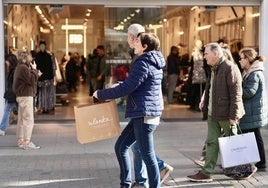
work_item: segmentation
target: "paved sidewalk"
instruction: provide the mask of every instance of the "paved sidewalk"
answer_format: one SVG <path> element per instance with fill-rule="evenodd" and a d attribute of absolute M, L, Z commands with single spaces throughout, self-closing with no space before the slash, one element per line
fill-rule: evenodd
<path fill-rule="evenodd" d="M 119 188 L 119 167 L 113 149 L 116 138 L 83 145 L 79 144 L 76 139 L 76 132 L 74 122 L 70 121 L 64 121 L 60 122 L 49 122 L 36 124 L 34 130 L 33 137 L 33 141 L 42 146 L 41 150 L 23 150 L 16 147 L 15 125 L 11 125 L 5 135 L 0 137 L 0 187 L 6 187 L 45 188 Z M 175 168 L 171 175 L 173 179 L 169 178 L 162 187 L 209 187 L 268 187 L 268 172 L 257 172 L 253 177 L 248 180 L 237 181 L 224 176 L 221 169 L 217 166 L 213 183 L 195 183 L 187 181 L 186 176 L 194 173 L 200 169 L 192 162 L 199 157 L 201 149 L 205 140 L 206 130 L 206 122 L 196 121 L 162 122 L 155 134 L 155 142 L 157 155 Z M 267 147 L 268 142 L 268 129 L 264 128 L 262 133 Z M 268 149 L 266 146 L 266 153 L 268 157 Z"/>

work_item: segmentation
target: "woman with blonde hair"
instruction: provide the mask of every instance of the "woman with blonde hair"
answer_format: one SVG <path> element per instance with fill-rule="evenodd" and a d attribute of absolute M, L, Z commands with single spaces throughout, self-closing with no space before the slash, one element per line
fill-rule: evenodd
<path fill-rule="evenodd" d="M 38 77 L 42 74 L 36 69 L 36 65 L 34 61 L 32 62 L 31 54 L 26 51 L 18 51 L 18 64 L 16 69 L 14 73 L 13 90 L 16 95 L 16 99 L 18 103 L 18 111 L 17 134 L 17 139 L 18 137 L 17 143 L 19 148 L 28 149 L 38 149 L 41 147 L 34 144 L 31 140 L 32 133 L 34 125 L 34 119 L 33 98 L 36 94 L 37 87 L 37 83 Z"/>

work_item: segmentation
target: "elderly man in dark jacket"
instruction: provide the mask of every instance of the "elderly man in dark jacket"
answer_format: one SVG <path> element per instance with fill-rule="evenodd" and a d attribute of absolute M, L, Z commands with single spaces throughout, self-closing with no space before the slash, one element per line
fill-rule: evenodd
<path fill-rule="evenodd" d="M 224 57 L 222 49 L 217 43 L 210 43 L 205 46 L 205 54 L 204 54 L 208 64 L 211 66 L 211 73 L 206 83 L 205 95 L 205 99 L 202 105 L 204 110 L 208 111 L 208 125 L 207 146 L 206 159 L 205 164 L 201 171 L 194 175 L 187 176 L 189 180 L 197 182 L 208 182 L 212 181 L 211 176 L 214 170 L 217 161 L 219 149 L 218 143 L 218 139 L 221 135 L 221 129 L 223 130 L 225 135 L 230 135 L 230 133 L 237 134 L 237 124 L 239 120 L 245 113 L 243 105 L 242 96 L 242 81 L 241 74 L 236 64 L 226 60 Z"/>

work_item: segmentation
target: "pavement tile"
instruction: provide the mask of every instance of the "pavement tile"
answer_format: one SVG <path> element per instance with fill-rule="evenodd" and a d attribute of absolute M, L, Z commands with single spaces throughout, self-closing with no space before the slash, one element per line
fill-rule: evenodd
<path fill-rule="evenodd" d="M 38 150 L 24 150 L 20 149 L 16 146 L 15 125 L 10 126 L 6 136 L 0 137 L 0 175 L 1 179 L 0 183 L 0 187 L 51 188 L 119 188 L 119 168 L 116 157 L 113 150 L 116 138 L 96 142 L 82 145 L 76 140 L 76 132 L 74 122 L 62 123 L 57 121 L 53 123 L 39 123 L 35 125 L 33 137 L 34 142 L 41 145 L 42 148 Z M 163 121 L 156 131 L 155 136 L 155 146 L 157 155 L 167 163 L 174 167 L 174 171 L 162 187 L 255 187 L 268 187 L 268 172 L 257 172 L 251 179 L 239 181 L 230 179 L 222 174 L 222 170 L 217 166 L 213 175 L 214 181 L 211 183 L 198 183 L 190 182 L 186 179 L 186 175 L 195 174 L 200 168 L 192 162 L 200 156 L 201 149 L 205 139 L 206 133 L 206 122 L 200 121 L 189 121 L 167 122 Z M 262 132 L 264 142 L 268 144 L 268 129 L 263 127 Z"/>

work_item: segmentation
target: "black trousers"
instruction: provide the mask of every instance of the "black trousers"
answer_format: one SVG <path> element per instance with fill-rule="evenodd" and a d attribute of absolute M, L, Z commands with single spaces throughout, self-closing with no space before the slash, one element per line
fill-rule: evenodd
<path fill-rule="evenodd" d="M 266 159 L 264 145 L 263 140 L 261 135 L 261 131 L 259 130 L 262 128 L 256 128 L 252 129 L 242 130 L 243 133 L 254 132 L 258 148 L 260 157 L 260 162 L 257 163 L 261 165 L 266 165 Z"/>

